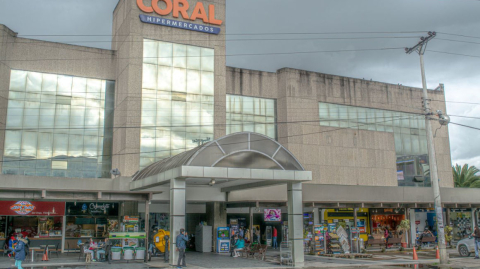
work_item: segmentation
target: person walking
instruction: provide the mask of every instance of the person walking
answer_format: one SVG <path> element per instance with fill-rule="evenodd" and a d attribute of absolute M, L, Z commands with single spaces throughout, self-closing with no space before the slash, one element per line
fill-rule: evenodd
<path fill-rule="evenodd" d="M 177 264 L 177 268 L 186 267 L 185 254 L 186 246 L 188 239 L 188 235 L 183 228 L 181 230 L 180 228 L 180 233 L 176 238 L 176 243 L 177 251 L 179 251 L 179 255 Z"/>
<path fill-rule="evenodd" d="M 479 225 L 476 225 L 474 231 L 475 232 L 471 235 L 474 237 L 475 251 L 475 259 L 479 259 L 479 253 L 480 235 L 480 230 L 478 226 Z"/>
<path fill-rule="evenodd" d="M 273 246 L 271 246 L 275 249 L 279 248 L 278 247 L 277 238 L 278 232 L 276 228 L 274 226 L 272 234 L 273 240 Z"/>
<path fill-rule="evenodd" d="M 27 242 L 24 238 L 23 240 L 23 236 L 20 232 L 20 234 L 18 234 L 18 240 L 14 250 L 15 252 L 15 267 L 16 265 L 18 269 L 23 269 L 22 266 L 22 262 L 25 260 L 26 256 L 26 248 Z"/>

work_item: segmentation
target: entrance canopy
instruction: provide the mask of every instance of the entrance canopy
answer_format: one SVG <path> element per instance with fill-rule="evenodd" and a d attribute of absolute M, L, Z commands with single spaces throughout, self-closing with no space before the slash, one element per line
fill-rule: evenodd
<path fill-rule="evenodd" d="M 166 184 L 170 184 L 170 180 L 178 178 L 186 179 L 187 186 L 210 186 L 220 188 L 222 192 L 287 183 L 299 183 L 312 180 L 312 172 L 304 170 L 303 166 L 298 161 L 288 150 L 276 141 L 266 136 L 257 133 L 247 132 L 242 132 L 229 135 L 164 160 L 152 164 L 134 175 L 130 187 L 131 191 L 144 190 Z"/>

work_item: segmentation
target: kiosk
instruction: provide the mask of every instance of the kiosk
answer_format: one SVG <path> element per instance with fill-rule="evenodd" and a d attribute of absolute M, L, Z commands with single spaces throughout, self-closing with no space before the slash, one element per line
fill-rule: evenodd
<path fill-rule="evenodd" d="M 266 245 L 269 247 L 273 246 L 272 245 L 272 233 L 273 229 L 272 226 L 266 226 L 265 233 Z"/>
<path fill-rule="evenodd" d="M 217 229 L 217 253 L 229 253 L 230 251 L 230 232 L 228 227 L 220 227 L 218 228 Z"/>

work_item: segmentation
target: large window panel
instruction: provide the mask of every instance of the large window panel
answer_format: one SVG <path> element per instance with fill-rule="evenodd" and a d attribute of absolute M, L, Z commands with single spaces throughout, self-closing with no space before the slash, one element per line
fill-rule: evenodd
<path fill-rule="evenodd" d="M 143 75 L 143 86 L 147 85 L 142 92 L 142 128 L 140 170 L 154 162 L 173 156 L 197 145 L 192 142 L 192 138 L 199 139 L 213 138 L 214 104 L 214 86 L 213 59 L 209 59 L 205 56 L 214 55 L 212 49 L 144 39 L 144 64 Z M 159 57 L 157 63 L 147 59 L 156 55 Z M 146 130 L 153 127 L 157 130 L 153 134 Z M 156 95 L 146 89 L 157 90 Z M 156 85 L 152 86 L 155 79 Z M 158 49 L 155 53 L 155 45 Z"/>
<path fill-rule="evenodd" d="M 256 132 L 270 137 L 276 139 L 276 110 L 275 100 L 273 99 L 260 98 L 234 95 L 227 95 L 227 133 L 228 134 L 245 131 Z"/>
<path fill-rule="evenodd" d="M 112 128 L 104 129 L 104 123 L 107 116 L 110 123 L 113 119 L 113 96 L 112 91 L 107 97 L 106 80 L 83 78 L 61 75 L 12 70 L 6 123 L 7 127 L 19 131 L 7 131 L 5 140 L 4 153 L 5 158 L 14 158 L 21 159 L 21 166 L 17 163 L 18 170 L 13 170 L 6 164 L 1 171 L 6 174 L 82 177 L 88 176 L 99 177 L 106 175 L 111 168 L 111 157 L 102 158 L 105 143 L 111 146 Z M 96 164 L 87 171 L 82 171 L 86 166 L 81 163 L 87 160 Z M 24 97 L 22 102 L 18 98 L 21 93 Z M 80 165 L 71 165 L 67 166 L 71 161 Z M 106 167 L 97 171 L 97 162 L 99 167 Z M 77 172 L 69 171 L 76 168 Z M 111 149 L 105 153 L 110 154 Z"/>

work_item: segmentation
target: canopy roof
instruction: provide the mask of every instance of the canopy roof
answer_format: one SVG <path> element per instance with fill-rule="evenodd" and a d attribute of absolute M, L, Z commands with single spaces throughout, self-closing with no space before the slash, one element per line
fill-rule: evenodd
<path fill-rule="evenodd" d="M 133 177 L 133 181 L 144 179 L 181 166 L 219 167 L 232 168 L 267 169 L 274 170 L 304 171 L 303 167 L 293 155 L 289 151 L 276 141 L 269 137 L 257 133 L 247 132 L 241 132 L 228 135 L 188 151 L 152 164 L 142 170 L 137 172 Z"/>

